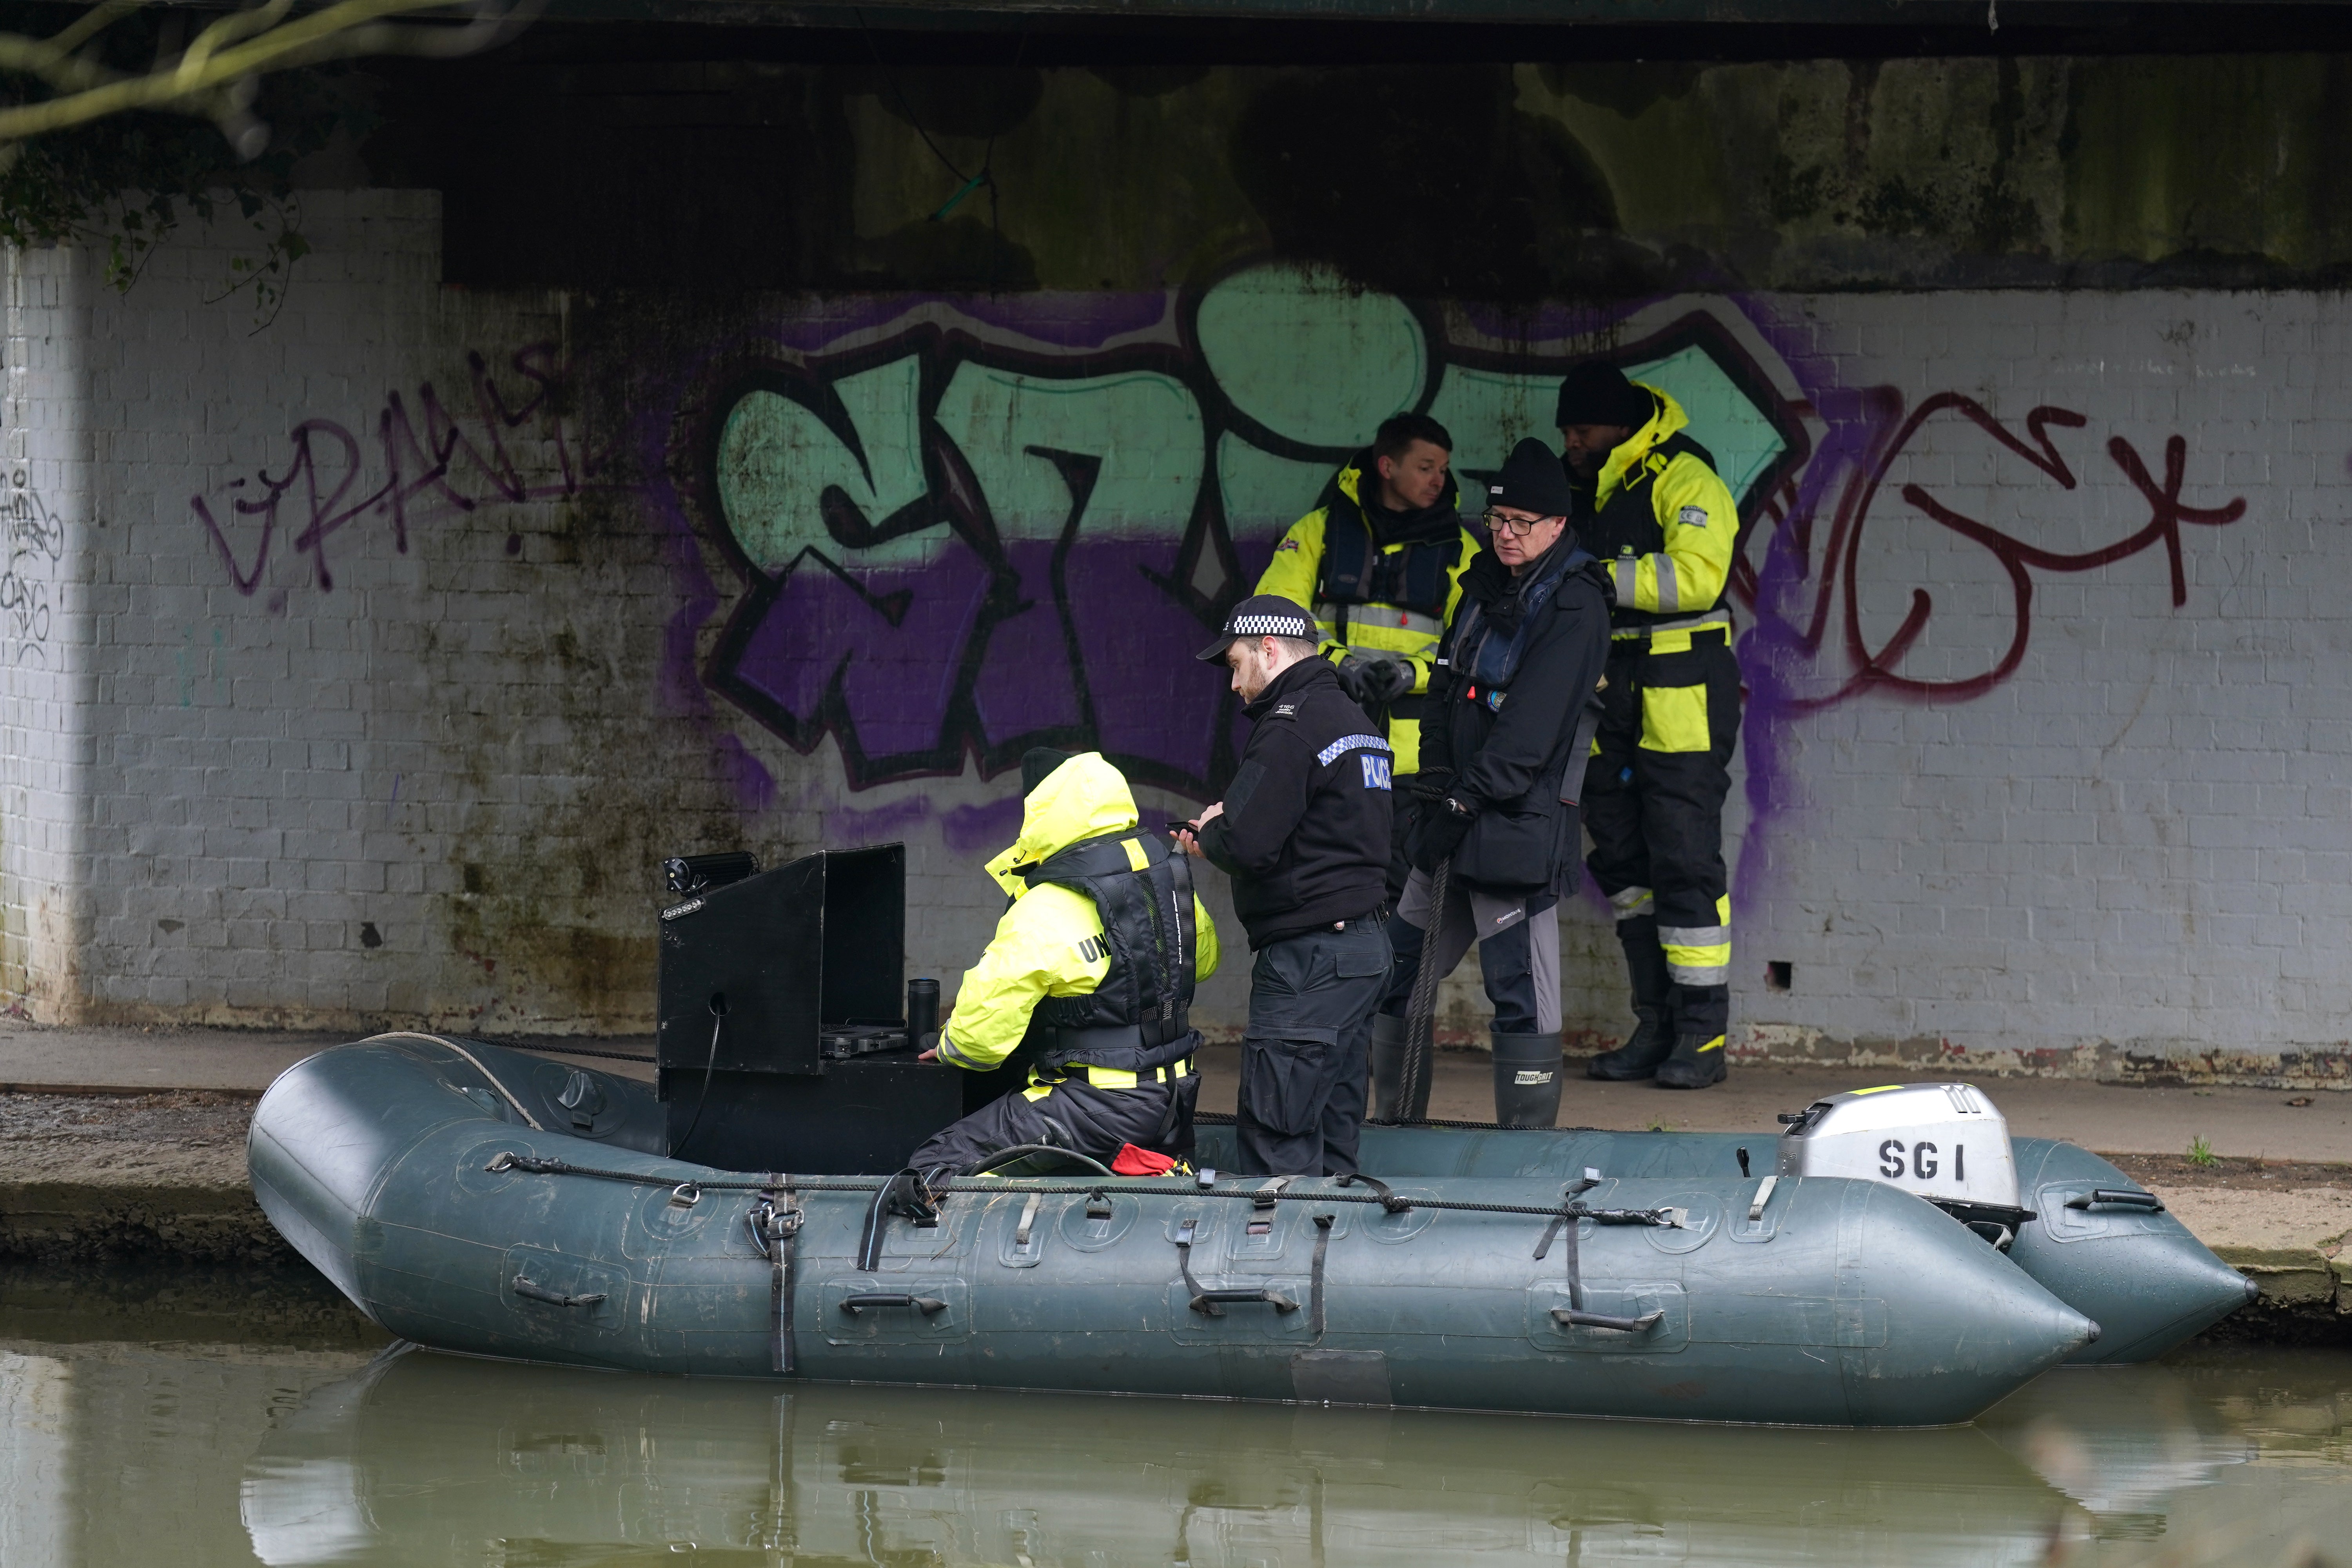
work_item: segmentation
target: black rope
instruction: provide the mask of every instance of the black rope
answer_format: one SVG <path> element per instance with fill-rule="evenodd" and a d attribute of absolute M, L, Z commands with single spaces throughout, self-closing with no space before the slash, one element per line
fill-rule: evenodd
<path fill-rule="evenodd" d="M 1578 1203 L 1547 1205 L 1497 1204 L 1363 1194 L 1346 1192 L 1281 1192 L 1275 1193 L 1276 1201 L 1376 1205 L 1398 1213 L 1418 1208 L 1438 1211 L 1591 1218 L 1597 1223 L 1672 1227 L 1671 1215 L 1659 1209 L 1591 1209 Z M 1055 1182 L 1016 1178 L 996 1179 L 956 1178 L 929 1190 L 935 1195 L 949 1193 L 998 1194 L 1035 1192 L 1050 1195 L 1094 1194 L 1110 1190 L 1145 1195 L 1184 1196 L 1255 1201 L 1265 1195 L 1261 1189 L 1124 1185 L 1113 1187 L 1107 1182 Z M 484 1168 L 496 1173 L 513 1170 L 533 1174 L 573 1175 L 646 1185 L 678 1185 L 667 1175 L 578 1166 L 563 1161 L 504 1152 Z M 803 1192 L 845 1192 L 885 1195 L 907 1173 L 886 1178 L 794 1178 L 797 1190 Z M 714 1180 L 690 1183 L 706 1191 L 762 1191 L 762 1182 Z M 1133 1178 L 1137 1182 L 1166 1182 L 1167 1178 Z M 1355 1177 L 1369 1184 L 1372 1178 Z"/>
<path fill-rule="evenodd" d="M 1540 1129 L 1506 1128 L 1496 1122 L 1432 1119 L 1424 1119 L 1412 1121 L 1384 1121 L 1368 1117 L 1361 1124 L 1370 1127 L 1404 1127 L 1469 1131 L 1536 1131 L 1543 1133 L 1601 1132 L 1608 1130 L 1587 1126 Z M 1237 1119 L 1233 1113 L 1197 1111 L 1192 1119 L 1197 1125 L 1216 1126 L 1236 1126 Z"/>
<path fill-rule="evenodd" d="M 534 1053 L 548 1053 L 656 1065 L 658 1058 L 577 1047 L 562 1046 L 532 1042 L 526 1044 L 508 1044 L 503 1047 Z M 500 1042 L 483 1042 L 495 1045 Z"/>
<path fill-rule="evenodd" d="M 688 1147 L 706 1107 L 715 1068 L 716 1055 L 725 1017 L 725 1013 L 714 1009 L 714 1026 L 706 1063 L 706 1068 L 693 1114 L 685 1133 L 672 1146 L 673 1150 L 681 1153 Z"/>

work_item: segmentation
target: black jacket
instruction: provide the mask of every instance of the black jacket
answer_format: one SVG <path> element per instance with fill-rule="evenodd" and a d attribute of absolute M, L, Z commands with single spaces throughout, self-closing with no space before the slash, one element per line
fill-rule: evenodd
<path fill-rule="evenodd" d="M 1322 925 L 1372 915 L 1384 901 L 1391 821 L 1391 751 L 1364 713 L 1345 694 L 1327 660 L 1309 657 L 1284 670 L 1244 712 L 1255 722 L 1221 813 L 1199 837 L 1205 858 L 1233 877 L 1234 905 L 1254 950 Z"/>
<path fill-rule="evenodd" d="M 1598 570 L 1570 532 L 1517 578 L 1492 553 L 1483 553 L 1463 578 L 1464 595 L 1440 647 L 1446 664 L 1444 695 L 1423 727 L 1423 779 L 1445 782 L 1447 794 L 1476 810 L 1472 826 L 1454 855 L 1454 874 L 1469 884 L 1501 893 L 1562 892 L 1572 883 L 1580 846 L 1578 812 L 1560 796 L 1580 794 L 1585 759 L 1573 753 L 1580 733 L 1589 742 L 1588 716 L 1598 717 L 1597 689 L 1610 648 L 1610 605 Z M 1469 664 L 1478 654 L 1465 639 L 1477 637 L 1483 621 L 1484 640 L 1517 638 L 1516 665 L 1505 681 L 1482 685 Z"/>

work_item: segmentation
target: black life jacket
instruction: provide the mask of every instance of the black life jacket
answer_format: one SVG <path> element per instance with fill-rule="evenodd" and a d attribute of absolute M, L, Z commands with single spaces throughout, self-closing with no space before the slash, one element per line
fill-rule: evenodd
<path fill-rule="evenodd" d="M 1656 519 L 1652 490 L 1657 477 L 1675 458 L 1687 452 L 1714 468 L 1711 452 L 1685 434 L 1678 433 L 1654 447 L 1623 478 L 1617 490 L 1597 510 L 1588 510 L 1572 520 L 1580 544 L 1605 563 L 1625 555 L 1640 556 L 1662 552 L 1665 546 L 1664 530 Z M 1612 616 L 1612 626 L 1622 626 L 1689 618 L 1715 606 L 1685 605 L 1669 616 L 1620 606 Z"/>
<path fill-rule="evenodd" d="M 1463 534 L 1458 523 L 1449 538 L 1408 543 L 1393 552 L 1381 550 L 1360 505 L 1335 488 L 1325 507 L 1324 543 L 1316 593 L 1318 604 L 1394 605 L 1443 621 L 1450 588 L 1450 573 L 1462 558 Z M 1358 482 L 1377 482 L 1360 474 Z M 1346 637 L 1343 615 L 1339 636 Z"/>
<path fill-rule="evenodd" d="M 1019 872 L 1031 887 L 1046 882 L 1084 893 L 1094 902 L 1104 929 L 1098 942 L 1108 957 L 1108 969 L 1092 994 L 1046 998 L 1034 1010 L 1027 1041 L 1037 1044 L 1036 1066 L 1049 1072 L 1073 1063 L 1138 1072 L 1174 1063 L 1192 1054 L 1200 1043 L 1188 1026 L 1197 951 L 1192 880 L 1187 856 L 1172 852 L 1164 837 L 1132 829 L 1079 841 Z M 1130 847 L 1139 849 L 1146 865 L 1138 871 L 1130 856 Z"/>

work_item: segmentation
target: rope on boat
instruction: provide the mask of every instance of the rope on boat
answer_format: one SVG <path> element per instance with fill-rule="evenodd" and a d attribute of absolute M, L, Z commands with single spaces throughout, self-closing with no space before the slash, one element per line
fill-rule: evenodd
<path fill-rule="evenodd" d="M 1340 1178 L 1379 1189 L 1363 1194 L 1339 1191 L 1291 1192 L 1221 1186 L 1145 1186 L 1101 1182 L 1053 1182 L 1018 1178 L 992 1180 L 957 1177 L 929 1190 L 936 1193 L 1034 1193 L 1051 1195 L 1097 1195 L 1113 1192 L 1149 1195 L 1308 1203 L 1377 1205 L 1393 1214 L 1421 1209 L 1593 1220 L 1601 1224 L 1674 1227 L 1676 1217 L 1665 1209 L 1595 1209 L 1573 1200 L 1552 1205 L 1516 1205 L 1399 1196 L 1372 1177 Z M 677 1182 L 667 1175 L 575 1165 L 563 1160 L 502 1151 L 484 1167 L 488 1172 L 590 1177 L 642 1185 L 672 1187 L 679 1203 L 689 1207 L 704 1191 L 772 1192 L 777 1179 Z M 793 1177 L 791 1184 L 795 1193 L 836 1192 L 881 1194 L 899 1178 Z"/>

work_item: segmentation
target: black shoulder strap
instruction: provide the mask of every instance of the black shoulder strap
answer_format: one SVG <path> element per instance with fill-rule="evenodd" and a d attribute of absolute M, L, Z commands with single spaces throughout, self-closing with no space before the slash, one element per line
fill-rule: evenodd
<path fill-rule="evenodd" d="M 1686 453 L 1696 457 L 1711 469 L 1716 468 L 1716 463 L 1709 449 L 1682 431 L 1653 448 L 1654 454 L 1664 457 L 1670 461 L 1676 456 Z"/>
<path fill-rule="evenodd" d="M 1328 602 L 1339 606 L 1334 636 L 1340 643 L 1347 641 L 1347 606 L 1365 601 L 1374 556 L 1370 527 L 1360 507 L 1338 493 L 1326 507 L 1323 548 L 1316 592 L 1318 603 Z"/>

